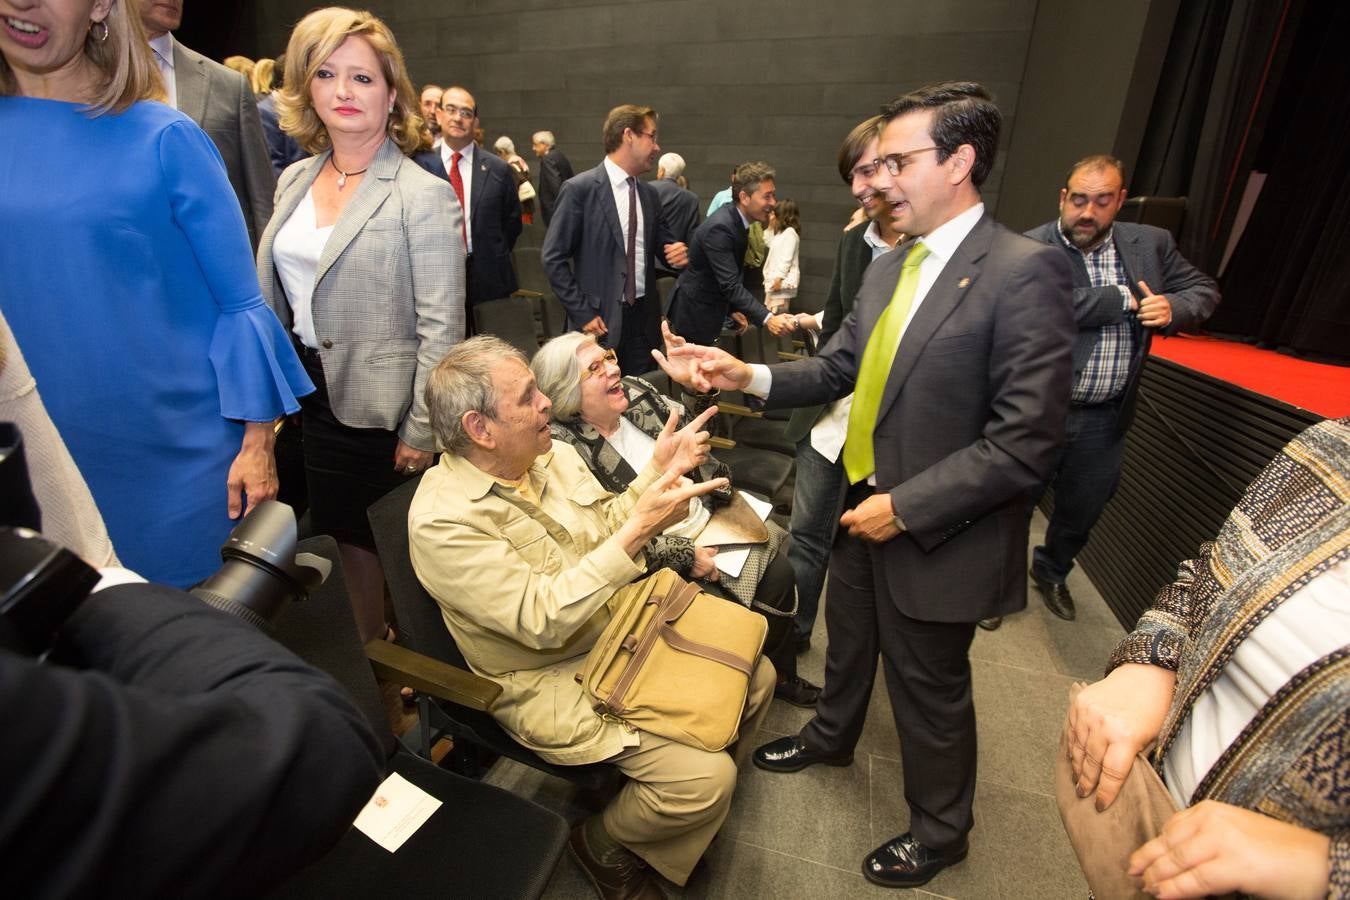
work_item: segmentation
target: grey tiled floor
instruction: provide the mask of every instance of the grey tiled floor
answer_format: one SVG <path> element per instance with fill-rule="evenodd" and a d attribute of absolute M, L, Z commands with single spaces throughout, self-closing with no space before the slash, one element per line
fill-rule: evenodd
<path fill-rule="evenodd" d="M 851 768 L 814 767 L 793 775 L 768 774 L 745 762 L 729 821 L 684 890 L 664 884 L 668 896 L 694 898 L 834 898 L 915 896 L 961 898 L 1085 898 L 1088 892 L 1059 821 L 1052 794 L 1051 765 L 1069 687 L 1073 681 L 1098 679 L 1108 654 L 1124 633 L 1087 578 L 1077 570 L 1068 579 L 1079 609 L 1076 622 L 1064 622 L 1050 615 L 1033 591 L 1026 611 L 1008 619 L 996 633 L 978 632 L 972 652 L 979 739 L 979 765 L 970 856 L 919 890 L 899 893 L 869 885 L 860 873 L 861 859 L 876 846 L 907 829 L 907 811 L 903 800 L 899 745 L 879 672 L 868 719 Z M 497 764 L 488 779 L 558 810 L 574 821 L 583 815 L 565 783 L 513 763 Z M 550 900 L 589 900 L 595 895 L 570 858 L 563 857 L 545 896 Z M 799 730 L 811 713 L 775 701 L 756 743 Z M 825 658 L 823 624 L 819 621 L 810 651 L 801 658 L 801 675 L 819 683 Z M 1033 543 L 1043 535 L 1044 520 L 1038 513 L 1033 523 Z"/>

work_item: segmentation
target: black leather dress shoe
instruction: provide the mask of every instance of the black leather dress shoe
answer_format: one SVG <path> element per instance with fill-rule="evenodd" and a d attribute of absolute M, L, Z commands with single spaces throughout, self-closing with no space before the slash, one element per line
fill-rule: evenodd
<path fill-rule="evenodd" d="M 980 629 L 991 632 L 996 630 L 1003 624 L 1003 617 L 999 616 L 979 620 L 977 624 Z"/>
<path fill-rule="evenodd" d="M 821 693 L 821 688 L 797 676 L 793 676 L 777 683 L 774 692 L 775 697 L 793 705 L 804 708 L 813 709 Z"/>
<path fill-rule="evenodd" d="M 945 868 L 964 860 L 968 853 L 968 844 L 964 843 L 958 848 L 944 852 L 939 852 L 917 841 L 909 831 L 878 848 L 865 859 L 862 866 L 863 873 L 870 882 L 887 887 L 916 887 L 927 883 Z"/>
<path fill-rule="evenodd" d="M 796 734 L 775 740 L 759 747 L 752 753 L 755 766 L 768 771 L 786 773 L 795 772 L 817 763 L 838 767 L 851 766 L 854 754 L 828 755 L 809 750 Z"/>
<path fill-rule="evenodd" d="M 1047 608 L 1055 615 L 1064 620 L 1073 621 L 1076 616 L 1073 598 L 1066 584 L 1049 582 L 1042 579 L 1032 571 L 1031 576 Z"/>

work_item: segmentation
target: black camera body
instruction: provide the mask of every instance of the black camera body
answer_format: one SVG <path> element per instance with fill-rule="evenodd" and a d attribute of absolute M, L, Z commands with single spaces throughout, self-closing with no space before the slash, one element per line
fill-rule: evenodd
<path fill-rule="evenodd" d="M 98 572 L 74 554 L 37 533 L 41 513 L 31 490 L 20 432 L 10 423 L 0 423 L 0 648 L 39 658 L 50 650 L 62 625 L 101 580 Z M 331 561 L 311 554 L 296 552 L 298 533 L 293 510 L 285 503 L 269 500 L 259 504 L 234 528 L 221 550 L 222 568 L 189 591 L 210 605 L 240 618 L 267 632 L 286 603 L 304 598 L 329 576 Z"/>

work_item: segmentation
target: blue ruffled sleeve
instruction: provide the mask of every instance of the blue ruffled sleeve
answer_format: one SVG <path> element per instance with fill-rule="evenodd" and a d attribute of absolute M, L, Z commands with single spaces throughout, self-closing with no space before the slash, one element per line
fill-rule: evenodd
<path fill-rule="evenodd" d="M 216 375 L 222 417 L 235 420 L 266 421 L 299 410 L 298 398 L 315 390 L 279 320 L 262 298 L 243 217 L 217 148 L 202 130 L 186 119 L 172 123 L 162 131 L 159 148 L 160 164 L 174 221 L 183 232 L 204 277 L 218 314 L 208 354 Z"/>

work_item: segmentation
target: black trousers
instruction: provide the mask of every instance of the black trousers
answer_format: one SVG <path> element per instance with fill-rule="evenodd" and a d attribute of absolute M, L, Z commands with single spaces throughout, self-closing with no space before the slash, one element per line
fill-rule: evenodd
<path fill-rule="evenodd" d="M 972 806 L 976 775 L 977 742 L 969 653 L 976 623 L 938 623 L 913 619 L 900 612 L 886 586 L 879 561 L 886 547 L 859 540 L 840 530 L 831 553 L 825 610 L 827 637 L 825 685 L 814 718 L 802 729 L 801 738 L 809 748 L 835 755 L 852 751 L 861 733 L 873 685 L 877 654 L 881 654 L 892 711 L 901 746 L 905 796 L 910 809 L 910 830 L 924 845 L 945 850 L 961 845 L 973 825 Z M 850 489 L 845 507 L 852 508 L 873 492 L 863 484 Z"/>

